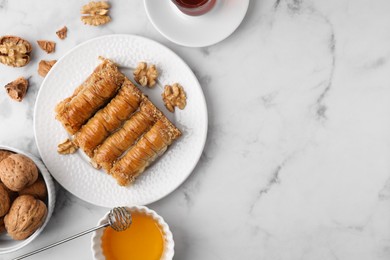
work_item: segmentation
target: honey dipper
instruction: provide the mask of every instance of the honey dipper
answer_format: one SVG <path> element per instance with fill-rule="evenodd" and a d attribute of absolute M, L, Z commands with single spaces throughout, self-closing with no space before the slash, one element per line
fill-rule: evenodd
<path fill-rule="evenodd" d="M 59 241 L 36 250 L 18 257 L 12 260 L 18 260 L 26 258 L 33 255 L 51 248 L 69 241 L 89 233 L 102 228 L 109 226 L 116 231 L 122 231 L 126 230 L 130 226 L 132 222 L 132 218 L 131 214 L 127 208 L 123 207 L 116 207 L 109 211 L 108 218 L 108 222 L 80 233 Z"/>

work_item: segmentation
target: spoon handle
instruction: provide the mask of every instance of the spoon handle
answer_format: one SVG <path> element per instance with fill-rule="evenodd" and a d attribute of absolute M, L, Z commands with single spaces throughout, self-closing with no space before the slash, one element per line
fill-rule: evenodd
<path fill-rule="evenodd" d="M 109 223 L 106 223 L 101 225 L 87 230 L 72 236 L 67 238 L 51 244 L 23 255 L 15 258 L 12 260 L 18 260 L 26 258 L 33 255 L 51 248 L 69 241 L 84 235 L 99 229 L 105 227 L 109 226 Z"/>

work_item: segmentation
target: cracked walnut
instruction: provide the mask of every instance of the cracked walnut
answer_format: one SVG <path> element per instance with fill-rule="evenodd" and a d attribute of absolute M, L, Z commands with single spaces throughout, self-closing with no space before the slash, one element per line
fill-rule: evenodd
<path fill-rule="evenodd" d="M 6 91 L 10 98 L 16 101 L 21 102 L 25 96 L 28 89 L 28 84 L 29 86 L 28 80 L 23 77 L 21 77 L 11 82 L 6 85 L 5 86 Z"/>
<path fill-rule="evenodd" d="M 19 37 L 15 36 L 4 36 L 0 38 L 0 63 L 10 66 L 17 67 L 22 67 L 29 63 L 30 59 L 30 54 L 32 50 L 31 44 L 27 41 Z"/>

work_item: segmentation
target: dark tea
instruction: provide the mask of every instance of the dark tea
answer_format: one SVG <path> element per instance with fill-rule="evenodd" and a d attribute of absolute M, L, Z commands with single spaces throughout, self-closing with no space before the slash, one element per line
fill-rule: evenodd
<path fill-rule="evenodd" d="M 207 0 L 178 0 L 176 1 L 185 5 L 200 5 L 204 3 L 205 2 L 207 2 Z"/>
<path fill-rule="evenodd" d="M 198 16 L 204 14 L 210 10 L 212 9 L 215 4 L 216 0 L 171 0 L 177 7 L 179 10 L 188 15 L 194 16 Z"/>

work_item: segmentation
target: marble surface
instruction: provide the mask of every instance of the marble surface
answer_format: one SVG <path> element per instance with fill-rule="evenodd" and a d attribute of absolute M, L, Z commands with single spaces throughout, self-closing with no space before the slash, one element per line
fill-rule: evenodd
<path fill-rule="evenodd" d="M 282 259 L 325 259 L 381 260 L 390 259 L 390 112 L 390 2 L 386 0 L 252 0 L 246 18 L 236 32 L 224 41 L 208 48 L 186 48 L 171 43 L 162 37 L 147 19 L 142 1 L 114 0 L 111 12 L 113 21 L 106 26 L 97 28 L 85 26 L 80 22 L 79 8 L 86 1 L 14 0 L 0 0 L 0 35 L 11 34 L 19 35 L 33 42 L 35 49 L 32 62 L 26 68 L 16 69 L 0 65 L 0 86 L 20 76 L 30 77 L 31 88 L 22 104 L 11 101 L 2 89 L 0 96 L 0 143 L 14 146 L 38 155 L 32 126 L 34 102 L 42 80 L 36 72 L 39 59 L 57 59 L 74 46 L 93 37 L 115 33 L 139 34 L 161 42 L 181 56 L 191 67 L 200 81 L 207 100 L 209 112 L 209 133 L 206 147 L 198 165 L 187 181 L 169 196 L 149 206 L 163 216 L 170 226 L 176 242 L 175 259 Z M 0 259 L 8 259 L 94 226 L 107 210 L 85 203 L 58 186 L 57 208 L 49 224 L 39 238 L 22 250 L 8 255 L 1 255 Z M 43 253 L 29 259 L 92 259 L 89 235 Z M 48 55 L 37 48 L 37 39 L 51 39 L 58 43 L 56 53 Z M 55 31 L 64 25 L 69 27 L 68 39 L 61 41 L 56 38 Z"/>

